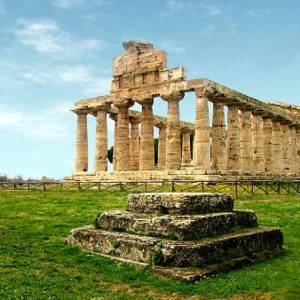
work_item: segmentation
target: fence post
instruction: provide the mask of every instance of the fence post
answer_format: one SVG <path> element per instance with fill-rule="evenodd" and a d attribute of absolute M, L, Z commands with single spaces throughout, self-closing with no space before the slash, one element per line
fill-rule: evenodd
<path fill-rule="evenodd" d="M 172 181 L 172 192 L 175 192 L 176 191 L 175 186 L 175 181 Z"/>
<path fill-rule="evenodd" d="M 238 197 L 238 182 L 236 179 L 235 184 L 235 196 L 237 200 Z"/>

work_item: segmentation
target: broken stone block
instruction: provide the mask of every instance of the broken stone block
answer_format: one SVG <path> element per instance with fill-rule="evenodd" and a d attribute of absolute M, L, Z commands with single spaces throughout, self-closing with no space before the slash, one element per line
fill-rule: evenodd
<path fill-rule="evenodd" d="M 284 252 L 282 231 L 278 228 L 272 228 L 258 227 L 256 215 L 253 211 L 241 210 L 233 210 L 233 201 L 231 196 L 223 194 L 193 193 L 146 193 L 129 195 L 128 200 L 127 211 L 120 211 L 104 212 L 96 218 L 94 226 L 89 226 L 73 229 L 66 242 L 86 250 L 95 252 L 115 260 L 145 267 L 149 266 L 153 271 L 159 274 L 173 278 L 191 281 L 197 280 L 216 272 L 227 271 L 248 264 L 262 261 Z"/>

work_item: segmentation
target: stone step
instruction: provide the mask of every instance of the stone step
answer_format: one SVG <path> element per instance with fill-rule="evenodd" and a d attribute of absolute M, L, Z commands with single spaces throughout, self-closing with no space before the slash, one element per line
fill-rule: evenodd
<path fill-rule="evenodd" d="M 253 228 L 223 235 L 218 237 L 208 238 L 197 241 L 173 241 L 152 237 L 147 237 L 125 233 L 107 231 L 94 228 L 95 227 L 82 227 L 84 228 L 73 229 L 70 236 L 66 240 L 67 243 L 78 246 L 86 250 L 92 251 L 143 263 L 146 263 L 152 266 L 193 267 L 204 267 L 224 261 L 245 257 L 252 258 L 257 253 L 264 251 L 272 251 L 282 248 L 283 238 L 281 231 L 277 228 Z"/>
<path fill-rule="evenodd" d="M 126 232 L 141 235 L 159 237 L 175 240 L 198 240 L 199 238 L 227 233 L 233 230 L 238 226 L 243 227 L 252 227 L 257 226 L 257 219 L 255 213 L 251 211 L 239 211 L 238 210 L 231 212 L 219 213 L 200 215 L 165 215 L 159 216 L 147 214 L 140 214 L 122 211 L 115 211 L 102 213 L 95 221 L 95 228 L 121 232 Z"/>
<path fill-rule="evenodd" d="M 142 213 L 163 214 L 200 214 L 232 211 L 233 207 L 233 200 L 231 196 L 226 194 L 200 193 L 175 193 L 151 193 L 133 194 L 129 195 L 128 200 L 127 211 Z"/>

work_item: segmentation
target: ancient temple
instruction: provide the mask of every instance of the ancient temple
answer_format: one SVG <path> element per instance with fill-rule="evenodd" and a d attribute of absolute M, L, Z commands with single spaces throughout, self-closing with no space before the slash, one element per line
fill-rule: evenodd
<path fill-rule="evenodd" d="M 300 107 L 279 103 L 263 102 L 204 78 L 187 80 L 184 67 L 167 69 L 167 53 L 156 49 L 149 43 L 130 41 L 124 43 L 125 52 L 113 60 L 113 76 L 110 94 L 81 100 L 77 102 L 72 110 L 77 116 L 77 128 L 75 172 L 67 178 L 92 180 L 111 179 L 133 180 L 144 179 L 201 179 L 235 175 L 246 176 L 293 176 L 300 175 Z M 96 117 L 95 164 L 93 169 L 88 167 L 88 134 L 87 117 L 88 113 Z M 180 120 L 179 106 L 186 93 L 195 93 L 196 102 L 190 104 L 196 115 L 194 124 Z M 108 148 L 107 116 L 115 120 L 114 139 L 113 172 L 107 172 L 107 156 Z M 167 117 L 153 115 L 153 102 L 159 97 L 168 103 Z M 156 165 L 154 158 L 154 127 L 159 128 L 158 161 Z M 142 113 L 130 109 L 135 102 L 142 105 Z M 209 113 L 209 102 L 213 103 L 213 110 Z M 212 118 L 212 126 L 209 121 L 210 114 Z"/>

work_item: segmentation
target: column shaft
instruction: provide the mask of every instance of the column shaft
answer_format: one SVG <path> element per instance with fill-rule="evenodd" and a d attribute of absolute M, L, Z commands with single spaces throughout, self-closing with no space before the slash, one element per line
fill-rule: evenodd
<path fill-rule="evenodd" d="M 253 171 L 254 166 L 253 161 L 253 151 L 252 130 L 252 125 L 251 112 L 247 110 L 242 110 L 240 115 L 241 117 L 241 121 L 240 128 L 241 126 L 240 141 L 240 170 L 243 172 L 249 172 Z"/>
<path fill-rule="evenodd" d="M 191 140 L 190 135 L 190 131 L 188 130 L 184 130 L 183 133 L 182 150 L 182 166 L 189 166 L 191 162 L 191 149 L 190 142 Z"/>
<path fill-rule="evenodd" d="M 239 133 L 239 120 L 238 107 L 236 106 L 228 106 L 228 110 L 227 133 L 227 170 L 238 172 L 240 168 L 240 154 Z"/>
<path fill-rule="evenodd" d="M 211 149 L 212 165 L 212 169 L 216 171 L 226 170 L 226 155 L 225 157 L 226 149 L 226 133 L 224 129 L 225 126 L 224 121 L 224 104 L 217 102 L 213 102 L 213 112 L 212 135 L 212 145 Z"/>
<path fill-rule="evenodd" d="M 113 157 L 113 171 L 116 171 L 116 161 L 117 145 L 117 115 L 111 115 L 111 117 L 114 121 L 115 122 L 114 125 L 115 123 L 114 130 L 114 140 Z"/>
<path fill-rule="evenodd" d="M 88 171 L 88 142 L 87 121 L 87 113 L 85 112 L 77 112 L 77 128 L 76 149 L 76 161 L 75 168 L 76 172 Z"/>
<path fill-rule="evenodd" d="M 124 104 L 118 107 L 119 110 L 117 118 L 117 122 L 116 143 L 116 153 L 115 157 L 116 161 L 116 171 L 128 171 L 130 168 L 130 162 L 129 157 L 130 159 L 129 144 L 129 123 L 128 106 Z"/>
<path fill-rule="evenodd" d="M 178 100 L 169 99 L 168 102 L 167 129 L 166 127 L 166 169 L 175 170 L 180 169 L 181 161 L 181 146 L 180 125 L 179 104 Z"/>
<path fill-rule="evenodd" d="M 158 150 L 158 166 L 164 168 L 166 164 L 166 126 L 163 126 L 159 127 L 159 133 Z"/>
<path fill-rule="evenodd" d="M 152 99 L 148 99 L 142 102 L 141 101 L 142 106 L 141 127 L 140 149 L 139 166 L 139 170 L 154 170 L 154 137 L 153 112 L 152 107 L 153 101 Z"/>
<path fill-rule="evenodd" d="M 130 132 L 130 169 L 133 170 L 137 170 L 140 168 L 139 167 L 140 145 L 138 144 L 140 143 L 139 138 L 139 120 L 133 119 L 130 118 L 130 125 L 131 123 Z"/>
<path fill-rule="evenodd" d="M 290 156 L 291 154 L 290 161 L 290 172 L 292 173 L 296 173 L 297 171 L 297 162 L 296 164 L 298 158 L 297 157 L 297 147 L 296 132 L 296 128 L 293 126 L 291 126 L 290 129 L 290 137 L 291 151 Z"/>
<path fill-rule="evenodd" d="M 107 112 L 104 110 L 99 110 L 97 111 L 96 122 L 96 140 L 95 161 L 95 171 L 106 171 L 107 169 Z"/>
<path fill-rule="evenodd" d="M 254 166 L 255 170 L 259 172 L 263 172 L 265 171 L 264 150 L 264 145 L 263 124 L 263 120 L 261 116 L 257 115 L 253 115 L 252 123 L 253 127 L 253 139 L 254 159 Z"/>
<path fill-rule="evenodd" d="M 283 169 L 282 162 L 282 131 L 280 122 L 276 120 L 272 121 L 272 172 L 277 173 L 282 173 Z"/>
<path fill-rule="evenodd" d="M 273 161 L 272 155 L 273 151 L 272 150 L 272 120 L 269 118 L 264 118 L 263 121 L 263 127 L 264 147 L 264 156 L 265 168 L 265 172 L 271 172 L 272 170 L 272 159 Z"/>
<path fill-rule="evenodd" d="M 210 170 L 210 137 L 209 126 L 208 103 L 208 98 L 202 94 L 201 96 L 197 95 L 196 102 L 196 115 L 195 126 L 194 149 L 194 165 L 196 169 L 200 169 L 204 171 Z"/>
<path fill-rule="evenodd" d="M 290 168 L 291 150 L 291 139 L 290 130 L 288 124 L 283 124 L 281 125 L 282 129 L 282 139 L 281 143 L 282 147 L 282 165 L 283 169 L 282 169 L 284 173 L 290 173 Z"/>
<path fill-rule="evenodd" d="M 296 158 L 295 162 L 296 168 L 296 174 L 300 175 L 300 127 L 297 127 L 296 132 Z"/>

